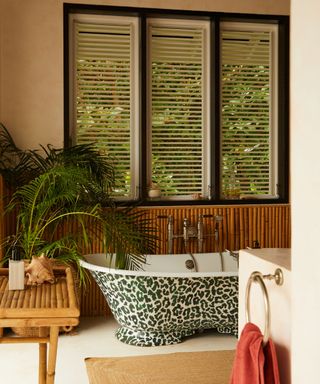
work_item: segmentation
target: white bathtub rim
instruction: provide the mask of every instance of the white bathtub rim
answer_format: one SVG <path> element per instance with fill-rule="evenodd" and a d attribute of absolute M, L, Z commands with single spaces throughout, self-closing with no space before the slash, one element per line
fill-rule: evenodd
<path fill-rule="evenodd" d="M 138 270 L 129 270 L 117 269 L 106 267 L 99 266 L 95 264 L 90 263 L 84 260 L 80 260 L 80 265 L 86 269 L 97 272 L 102 272 L 111 274 L 116 275 L 120 275 L 154 277 L 187 277 L 191 278 L 208 277 L 227 277 L 238 276 L 238 272 L 204 272 L 157 272 Z"/>

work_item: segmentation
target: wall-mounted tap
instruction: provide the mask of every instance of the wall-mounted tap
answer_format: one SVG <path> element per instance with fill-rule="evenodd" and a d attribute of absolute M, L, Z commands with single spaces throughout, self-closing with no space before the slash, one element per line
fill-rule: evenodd
<path fill-rule="evenodd" d="M 172 215 L 158 215 L 157 218 L 160 219 L 167 219 L 167 239 L 168 249 L 168 253 L 171 254 L 173 253 L 173 240 L 175 236 L 174 237 L 173 230 L 173 224 L 174 220 Z"/>
<path fill-rule="evenodd" d="M 184 242 L 185 251 L 188 251 L 189 247 L 189 243 L 190 239 L 197 239 L 198 245 L 198 252 L 203 252 L 203 245 L 205 237 L 214 237 L 217 242 L 219 235 L 219 224 L 223 219 L 223 217 L 218 215 L 215 216 L 213 215 L 200 214 L 197 221 L 196 225 L 191 225 L 189 220 L 186 216 L 183 220 L 183 229 L 182 233 L 178 234 L 174 234 L 174 219 L 172 215 L 165 216 L 159 215 L 157 219 L 167 219 L 167 235 L 168 253 L 171 254 L 173 253 L 173 240 L 179 238 L 183 238 Z M 215 221 L 215 225 L 214 234 L 204 234 L 204 218 L 211 218 Z"/>
<path fill-rule="evenodd" d="M 222 222 L 223 218 L 223 216 L 217 215 L 214 216 L 215 225 L 214 236 L 216 241 L 218 241 L 219 237 L 219 223 Z"/>
<path fill-rule="evenodd" d="M 188 218 L 184 218 L 183 223 L 183 237 L 186 250 L 187 251 L 188 249 L 189 238 L 197 238 L 198 236 L 198 231 L 196 226 L 190 225 Z"/>
<path fill-rule="evenodd" d="M 187 242 L 189 238 L 188 236 L 189 220 L 186 218 L 184 218 L 183 223 L 183 237 L 185 242 Z"/>
<path fill-rule="evenodd" d="M 204 239 L 204 237 L 210 237 L 214 236 L 215 240 L 217 241 L 219 237 L 219 224 L 223 219 L 223 217 L 219 215 L 205 214 L 200 214 L 198 218 L 197 229 L 198 227 L 198 238 L 199 252 L 203 251 L 202 250 L 203 243 Z M 204 235 L 204 219 L 206 219 L 207 218 L 212 218 L 215 223 L 214 229 L 214 233 L 210 234 Z"/>
<path fill-rule="evenodd" d="M 203 229 L 203 214 L 200 214 L 198 220 L 197 224 L 198 238 L 198 251 L 200 254 L 203 250 L 203 242 L 204 238 Z"/>
<path fill-rule="evenodd" d="M 173 240 L 177 238 L 184 238 L 185 244 L 185 246 L 190 236 L 189 231 L 189 226 L 188 219 L 184 218 L 184 230 L 182 234 L 174 234 L 174 219 L 172 215 L 168 215 L 168 216 L 164 215 L 160 215 L 156 218 L 161 219 L 167 219 L 167 252 L 170 254 L 174 253 L 173 252 Z"/>
<path fill-rule="evenodd" d="M 168 253 L 171 254 L 173 253 L 173 219 L 172 215 L 169 215 L 168 218 L 167 230 L 168 238 Z"/>

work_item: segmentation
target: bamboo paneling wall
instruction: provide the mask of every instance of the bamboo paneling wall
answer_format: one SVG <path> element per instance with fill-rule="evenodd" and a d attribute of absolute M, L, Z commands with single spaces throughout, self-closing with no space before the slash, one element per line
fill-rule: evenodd
<path fill-rule="evenodd" d="M 291 245 L 291 230 L 290 205 L 286 204 L 281 205 L 271 205 L 265 206 L 257 205 L 194 207 L 172 207 L 142 208 L 157 229 L 158 235 L 158 253 L 163 254 L 168 253 L 167 234 L 168 216 L 172 214 L 174 225 L 174 235 L 181 235 L 183 232 L 183 222 L 184 218 L 188 218 L 191 225 L 196 225 L 198 219 L 201 214 L 205 216 L 203 220 L 205 239 L 203 247 L 203 252 L 209 252 L 227 249 L 234 250 L 242 249 L 253 246 L 257 240 L 262 248 L 289 248 Z M 82 294 L 81 309 L 82 315 L 91 316 L 100 315 L 105 313 L 104 300 L 96 284 L 93 282 L 88 290 L 86 294 Z M 173 240 L 174 249 L 174 253 L 182 253 L 186 251 L 181 237 Z M 215 215 L 222 216 L 222 221 L 218 222 L 218 240 L 215 240 L 214 233 L 216 223 L 214 219 Z M 197 252 L 197 239 L 192 239 L 189 244 L 191 252 Z M 93 252 L 101 252 L 101 246 L 97 242 L 94 246 Z"/>
<path fill-rule="evenodd" d="M 103 295 L 101 291 L 94 280 L 90 275 L 89 277 L 89 282 L 85 286 L 81 288 L 80 299 L 80 310 L 81 316 L 99 316 L 103 315 L 107 316 L 111 314 L 110 310 Z"/>
<path fill-rule="evenodd" d="M 174 235 L 183 235 L 183 219 L 188 218 L 190 225 L 196 226 L 200 215 L 203 215 L 204 235 L 203 252 L 223 251 L 224 249 L 235 250 L 243 249 L 247 247 L 253 247 L 256 240 L 262 248 L 289 248 L 291 244 L 291 221 L 289 204 L 270 205 L 199 206 L 157 207 L 138 208 L 144 210 L 146 216 L 150 219 L 158 234 L 157 253 L 162 254 L 168 253 L 168 238 L 167 233 L 168 217 L 172 215 L 173 221 Z M 94 281 L 90 277 L 90 283 L 82 288 L 80 308 L 82 316 L 96 316 L 110 313 L 101 292 Z M 7 216 L 3 218 L 3 199 L 0 201 L 0 211 L 2 218 L 0 222 L 0 237 L 11 234 L 15 227 L 15 220 L 13 216 Z M 182 237 L 176 237 L 173 241 L 173 253 L 198 252 L 197 239 L 191 239 L 186 250 Z M 91 252 L 102 252 L 101 242 L 96 241 L 92 246 Z M 5 196 L 2 181 L 0 177 L 0 184 L 1 196 Z M 69 228 L 61 228 L 61 233 L 71 232 Z M 215 221 L 215 216 L 222 216 L 222 221 Z M 216 227 L 218 231 L 218 240 L 214 235 Z M 84 254 L 89 250 L 83 249 Z"/>
<path fill-rule="evenodd" d="M 4 189 L 3 180 L 1 176 L 0 177 L 0 244 L 1 244 L 4 238 Z M 3 255 L 3 250 L 1 246 L 0 248 L 0 260 L 2 259 Z"/>
<path fill-rule="evenodd" d="M 174 235 L 183 235 L 183 222 L 184 218 L 188 218 L 190 225 L 196 226 L 200 216 L 203 215 L 204 231 L 205 238 L 203 251 L 206 252 L 218 251 L 228 249 L 233 250 L 237 250 L 249 247 L 253 247 L 255 241 L 258 241 L 261 247 L 280 248 L 285 248 L 290 247 L 291 241 L 290 216 L 290 205 L 285 204 L 281 205 L 269 205 L 265 206 L 257 205 L 251 205 L 196 207 L 150 208 L 146 209 L 146 213 L 154 224 L 158 231 L 159 241 L 159 254 L 167 253 L 168 248 L 167 243 L 167 232 L 168 216 L 172 215 L 174 224 Z M 197 239 L 190 240 L 189 245 L 190 249 L 185 250 L 182 237 L 174 239 L 174 253 L 182 253 L 186 251 L 197 252 Z M 223 221 L 215 221 L 215 216 L 221 216 Z M 214 235 L 216 227 L 218 231 L 218 238 L 216 241 Z"/>

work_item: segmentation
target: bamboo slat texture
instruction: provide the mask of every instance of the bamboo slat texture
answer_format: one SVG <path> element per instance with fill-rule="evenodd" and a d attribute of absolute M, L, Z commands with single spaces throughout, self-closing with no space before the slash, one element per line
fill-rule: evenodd
<path fill-rule="evenodd" d="M 1 335 L 0 340 L 0 344 L 7 343 L 39 343 L 39 367 L 38 380 L 39 384 L 54 384 L 58 341 L 58 336 L 60 327 L 69 327 L 78 325 L 80 312 L 76 304 L 76 299 L 72 274 L 70 268 L 54 270 L 55 278 L 55 282 L 51 284 L 46 283 L 36 286 L 29 287 L 25 286 L 24 290 L 8 290 L 8 268 L 0 268 L 0 327 L 22 328 L 29 329 L 35 327 L 40 327 L 40 331 L 38 336 L 31 336 L 19 338 Z M 47 327 L 49 332 L 47 337 L 46 332 Z M 47 359 L 47 346 L 49 350 Z"/>
<path fill-rule="evenodd" d="M 56 280 L 54 284 L 45 283 L 37 286 L 27 286 L 25 281 L 25 290 L 8 290 L 8 269 L 0 269 L 0 319 L 17 317 L 21 319 L 28 318 L 65 317 L 77 317 L 79 313 L 75 297 L 73 280 L 70 276 L 67 280 L 66 273 L 55 273 Z M 66 272 L 71 275 L 68 269 Z"/>
<path fill-rule="evenodd" d="M 291 216 L 289 204 L 267 205 L 197 206 L 159 207 L 137 208 L 144 210 L 145 214 L 151 221 L 152 225 L 157 231 L 157 253 L 162 254 L 168 253 L 168 238 L 167 229 L 169 216 L 173 217 L 173 229 L 174 235 L 180 236 L 175 238 L 173 242 L 173 253 L 198 252 L 197 239 L 191 239 L 188 244 L 187 249 L 181 236 L 183 233 L 183 222 L 186 217 L 191 225 L 196 226 L 200 216 L 203 215 L 204 233 L 203 252 L 214 252 L 226 250 L 237 250 L 252 247 L 257 243 L 264 248 L 289 248 L 291 244 Z M 90 282 L 81 292 L 80 300 L 81 316 L 95 316 L 110 313 L 102 294 L 91 277 Z M 15 226 L 15 219 L 13 215 L 0 220 L 0 227 L 3 231 L 3 237 L 14 232 Z M 103 251 L 101 242 L 95 241 L 90 250 L 83 248 L 83 254 L 90 252 L 99 253 Z M 65 227 L 60 229 L 62 234 L 72 232 L 69 228 Z M 215 231 L 218 231 L 218 238 L 215 237 Z M 220 221 L 216 220 L 217 216 L 223 219 Z M 4 188 L 0 178 L 0 187 Z"/>
<path fill-rule="evenodd" d="M 3 180 L 1 176 L 0 177 L 0 243 L 2 243 L 2 241 L 4 238 L 4 189 Z M 0 260 L 1 260 L 3 256 L 3 251 L 1 246 L 0 248 Z"/>
<path fill-rule="evenodd" d="M 189 207 L 167 207 L 141 208 L 157 230 L 158 241 L 157 246 L 157 253 L 164 254 L 168 253 L 168 239 L 167 228 L 169 215 L 173 216 L 174 235 L 183 235 L 183 218 L 188 218 L 190 225 L 196 225 L 200 215 L 203 215 L 205 241 L 203 245 L 203 252 L 215 252 L 226 249 L 237 250 L 252 247 L 258 242 L 261 247 L 270 248 L 287 248 L 291 247 L 290 205 L 286 204 L 264 206 L 256 205 Z M 110 314 L 109 309 L 105 306 L 105 301 L 98 287 L 93 281 L 86 292 L 82 292 L 81 303 L 81 314 L 87 316 Z M 186 249 L 182 237 L 176 237 L 173 242 L 173 253 L 198 252 L 197 239 L 192 239 L 189 243 L 189 249 Z M 97 243 L 93 248 L 93 252 L 101 252 L 101 244 Z M 222 217 L 222 221 L 216 221 L 215 216 Z M 214 238 L 216 228 L 218 232 L 218 239 Z"/>
<path fill-rule="evenodd" d="M 146 215 L 152 220 L 153 226 L 157 228 L 158 236 L 158 253 L 163 254 L 168 253 L 168 239 L 167 228 L 169 215 L 173 216 L 174 226 L 174 235 L 182 236 L 183 232 L 183 225 L 184 217 L 188 219 L 190 225 L 196 226 L 201 215 L 203 216 L 204 230 L 204 252 L 214 252 L 227 249 L 236 250 L 254 246 L 255 242 L 259 243 L 261 247 L 280 248 L 285 248 L 290 247 L 291 242 L 290 213 L 290 205 L 286 204 L 264 206 L 258 205 L 219 206 L 201 207 L 150 208 L 145 209 Z M 182 237 L 177 237 L 174 241 L 173 247 L 174 253 L 182 253 L 186 251 L 197 252 L 198 248 L 196 239 L 191 239 L 189 243 L 189 249 L 185 250 L 184 242 Z M 218 230 L 218 239 L 215 238 L 215 230 Z M 218 221 L 220 216 L 223 221 Z"/>

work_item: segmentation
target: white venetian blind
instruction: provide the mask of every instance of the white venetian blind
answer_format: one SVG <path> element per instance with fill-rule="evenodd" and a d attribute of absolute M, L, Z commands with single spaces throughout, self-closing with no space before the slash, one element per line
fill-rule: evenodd
<path fill-rule="evenodd" d="M 205 116 L 207 99 L 205 89 L 207 80 L 204 69 L 207 49 L 205 42 L 206 24 L 185 26 L 178 23 L 167 25 L 165 20 L 158 22 L 151 21 L 149 25 L 149 64 L 150 74 L 149 81 L 151 120 L 152 181 L 160 185 L 163 197 L 168 197 L 185 195 L 190 196 L 196 193 L 202 193 L 204 184 L 206 184 L 206 170 L 207 164 L 204 158 L 204 144 L 206 137 L 207 122 Z"/>
<path fill-rule="evenodd" d="M 275 116 L 271 96 L 277 94 L 272 86 L 276 69 L 273 64 L 272 32 L 268 26 L 264 28 L 242 27 L 229 29 L 226 22 L 221 31 L 221 103 L 222 107 L 221 114 L 222 129 L 221 138 L 223 195 L 227 198 L 234 198 L 232 189 L 237 188 L 236 194 L 257 195 L 275 195 L 275 175 L 273 171 L 275 164 L 274 150 Z M 238 182 L 235 188 L 234 182 Z"/>
<path fill-rule="evenodd" d="M 77 143 L 95 143 L 98 149 L 107 154 L 112 160 L 114 164 L 116 177 L 116 183 L 114 191 L 115 196 L 132 197 L 134 193 L 133 168 L 134 147 L 133 142 L 134 107 L 133 86 L 134 77 L 132 74 L 134 62 L 133 35 L 133 23 L 119 18 L 115 21 L 104 17 L 101 22 L 79 21 L 74 22 L 74 41 L 75 57 L 74 92 L 76 97 L 75 138 Z"/>

